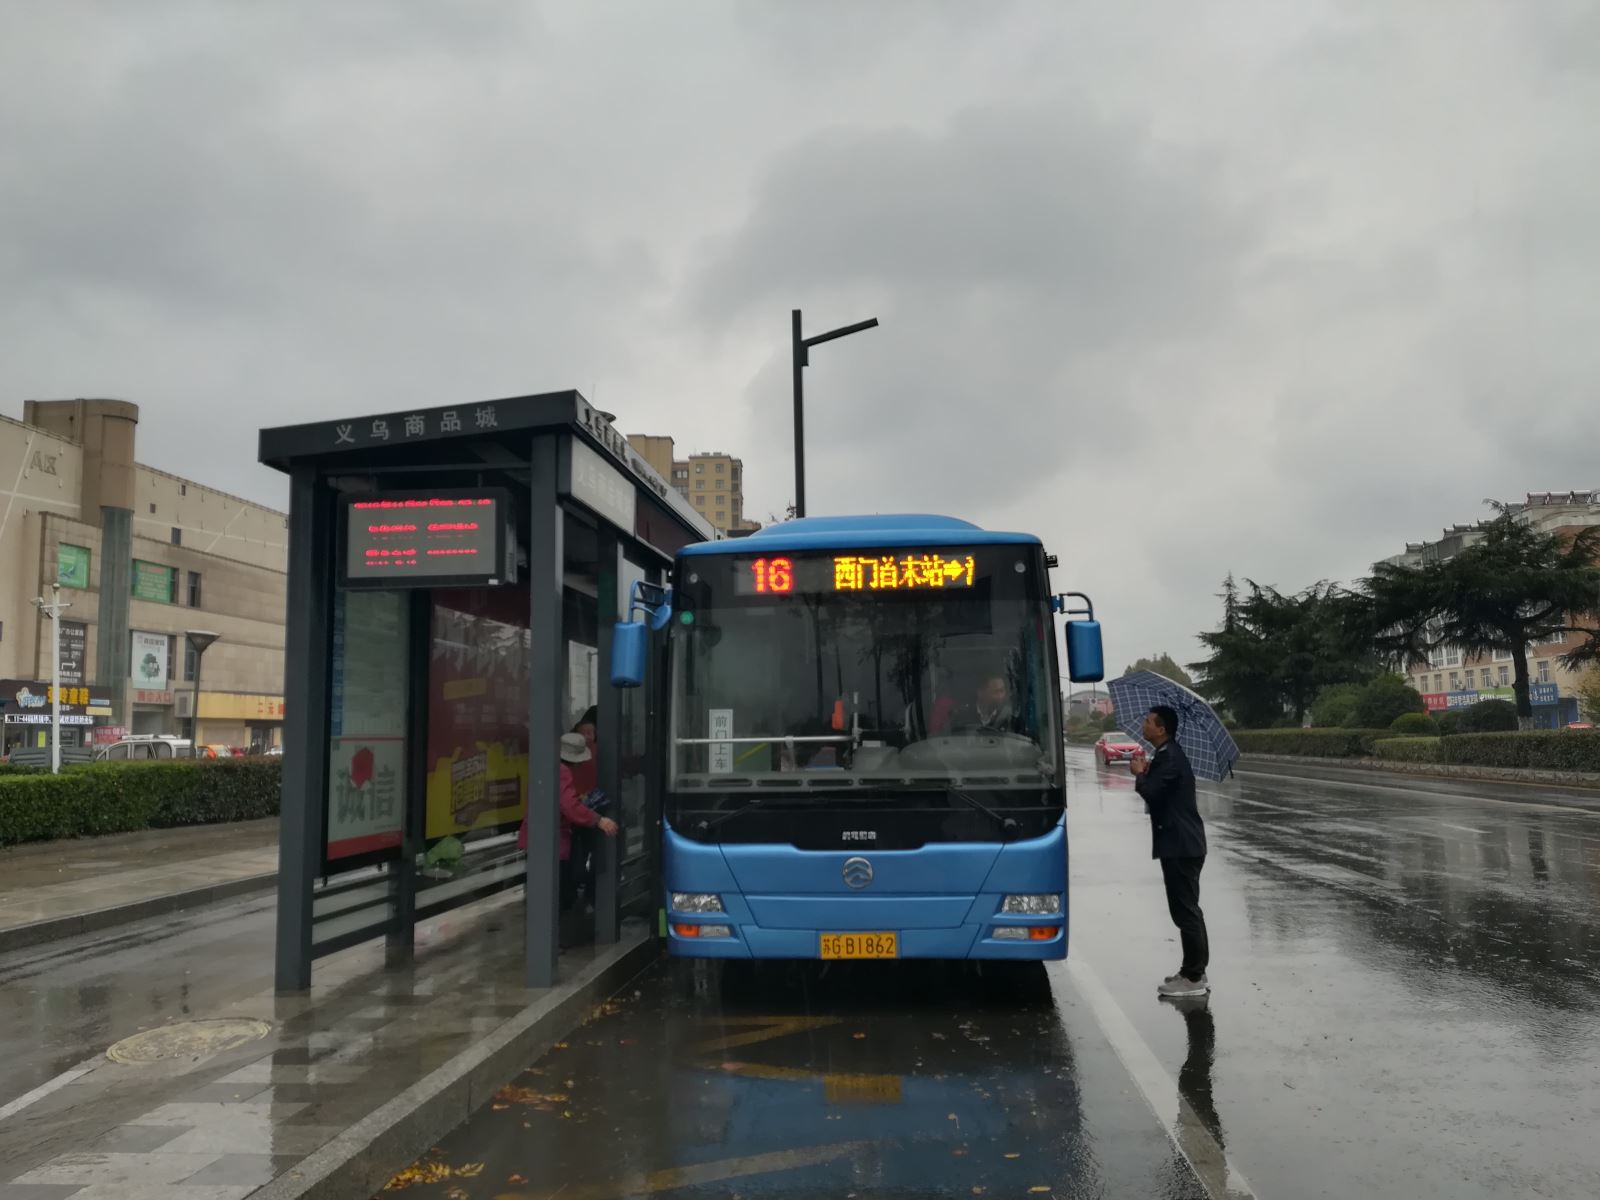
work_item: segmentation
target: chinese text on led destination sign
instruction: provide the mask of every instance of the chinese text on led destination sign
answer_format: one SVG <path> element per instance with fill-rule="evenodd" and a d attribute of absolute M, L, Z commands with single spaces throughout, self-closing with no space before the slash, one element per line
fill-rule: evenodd
<path fill-rule="evenodd" d="M 879 554 L 840 554 L 818 558 L 765 557 L 746 561 L 735 574 L 737 594 L 749 595 L 784 595 L 800 593 L 896 591 L 964 589 L 974 586 L 978 567 L 974 555 L 947 555 L 939 553 L 902 552 Z"/>

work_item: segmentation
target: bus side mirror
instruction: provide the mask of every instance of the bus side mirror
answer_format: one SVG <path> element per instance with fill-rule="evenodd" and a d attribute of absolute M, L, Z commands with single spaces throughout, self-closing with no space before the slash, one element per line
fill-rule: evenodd
<path fill-rule="evenodd" d="M 1100 622 L 1090 619 L 1070 621 L 1065 626 L 1069 678 L 1072 683 L 1097 682 L 1104 680 L 1104 661 Z"/>
<path fill-rule="evenodd" d="M 643 622 L 617 622 L 614 628 L 611 665 L 611 682 L 614 687 L 633 688 L 643 685 L 647 660 L 649 627 Z"/>

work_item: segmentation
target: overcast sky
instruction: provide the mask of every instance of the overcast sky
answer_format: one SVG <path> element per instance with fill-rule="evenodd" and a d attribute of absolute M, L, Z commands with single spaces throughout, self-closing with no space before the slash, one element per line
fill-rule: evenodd
<path fill-rule="evenodd" d="M 253 460 L 258 426 L 577 387 L 633 432 L 672 433 L 682 450 L 721 449 L 744 458 L 750 514 L 779 513 L 792 497 L 788 310 L 804 308 L 809 333 L 876 315 L 882 328 L 816 350 L 807 376 L 811 511 L 936 511 L 1039 533 L 1063 562 L 1056 583 L 1096 597 L 1114 670 L 1147 650 L 1193 658 L 1226 571 L 1289 588 L 1346 577 L 1447 523 L 1479 517 L 1483 497 L 1600 486 L 1600 54 L 1600 8 L 1585 1 L 1169 4 L 803 2 L 273 3 L 58 1 L 11 8 L 0 57 L 0 410 L 17 417 L 26 398 L 115 395 L 140 403 L 143 461 L 279 505 L 285 489 Z"/>

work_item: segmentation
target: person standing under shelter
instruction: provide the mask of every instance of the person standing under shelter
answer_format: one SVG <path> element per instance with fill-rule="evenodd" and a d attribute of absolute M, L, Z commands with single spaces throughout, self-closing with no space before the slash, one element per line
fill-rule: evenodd
<path fill-rule="evenodd" d="M 584 804 L 575 772 L 591 761 L 593 756 L 581 733 L 567 733 L 560 738 L 559 849 L 560 864 L 559 883 L 559 906 L 562 913 L 570 912 L 577 898 L 579 879 L 573 860 L 573 829 L 596 828 L 607 837 L 616 837 L 619 828 L 615 821 L 600 815 Z M 519 831 L 517 846 L 525 852 L 528 847 L 528 827 L 526 816 Z"/>
<path fill-rule="evenodd" d="M 1176 740 L 1180 721 L 1174 708 L 1157 704 L 1144 717 L 1143 736 L 1156 748 L 1150 760 L 1138 754 L 1131 764 L 1138 794 L 1146 801 L 1152 827 L 1152 856 L 1161 863 L 1170 916 L 1180 932 L 1183 960 L 1178 972 L 1162 981 L 1157 990 L 1162 997 L 1204 996 L 1210 989 L 1208 978 L 1209 946 L 1204 915 L 1199 903 L 1199 882 L 1207 850 L 1205 829 L 1197 807 L 1195 778 L 1185 752 Z"/>

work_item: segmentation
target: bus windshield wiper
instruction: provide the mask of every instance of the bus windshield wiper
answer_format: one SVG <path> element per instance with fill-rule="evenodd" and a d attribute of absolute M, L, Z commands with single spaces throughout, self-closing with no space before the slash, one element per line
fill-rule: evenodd
<path fill-rule="evenodd" d="M 964 802 L 972 808 L 994 820 L 1000 827 L 1003 833 L 1009 836 L 1016 834 L 1019 828 L 1018 823 L 1012 818 L 1004 816 L 983 804 L 970 793 L 959 788 L 951 787 L 946 789 L 949 795 Z"/>
<path fill-rule="evenodd" d="M 694 828 L 696 833 L 703 834 L 707 833 L 724 823 L 752 810 L 766 807 L 769 801 L 794 799 L 792 795 L 781 795 L 771 796 L 757 795 L 741 804 L 719 812 L 713 818 L 702 818 L 696 822 Z"/>

